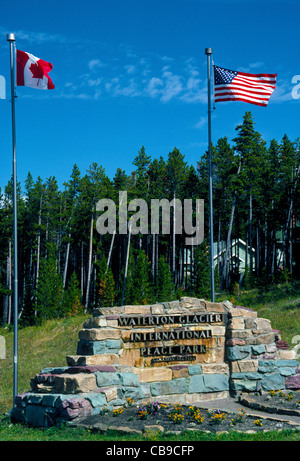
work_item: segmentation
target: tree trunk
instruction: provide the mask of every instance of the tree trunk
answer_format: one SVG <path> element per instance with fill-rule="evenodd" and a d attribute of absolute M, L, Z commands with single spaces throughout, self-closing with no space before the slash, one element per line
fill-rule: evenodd
<path fill-rule="evenodd" d="M 234 193 L 232 207 L 230 219 L 226 245 L 226 250 L 223 268 L 222 274 L 221 278 L 220 291 L 222 291 L 226 282 L 228 274 L 228 261 L 230 248 L 231 238 L 232 228 L 235 210 L 236 200 L 236 191 L 234 191 Z M 239 174 L 241 167 L 241 161 L 237 172 L 237 178 Z"/>
<path fill-rule="evenodd" d="M 128 235 L 128 239 L 127 248 L 126 259 L 125 268 L 124 279 L 122 297 L 122 304 L 120 305 L 124 305 L 125 293 L 126 289 L 127 277 L 128 265 L 130 249 L 131 230 L 131 226 L 129 224 Z"/>
<path fill-rule="evenodd" d="M 66 280 L 68 267 L 69 258 L 70 248 L 70 240 L 67 245 L 66 254 L 64 270 L 63 279 L 63 288 L 65 289 L 66 284 Z M 69 235 L 69 240 L 71 237 L 71 232 Z"/>
<path fill-rule="evenodd" d="M 88 274 L 87 279 L 86 296 L 85 309 L 85 313 L 87 312 L 89 304 L 90 286 L 91 281 L 92 265 L 92 248 L 93 232 L 93 228 L 94 220 L 93 215 L 91 218 L 90 235 L 89 253 L 88 264 Z"/>

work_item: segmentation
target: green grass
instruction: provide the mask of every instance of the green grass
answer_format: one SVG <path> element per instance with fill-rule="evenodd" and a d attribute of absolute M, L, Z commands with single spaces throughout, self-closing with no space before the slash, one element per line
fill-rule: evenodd
<path fill-rule="evenodd" d="M 292 338 L 297 335 L 300 335 L 300 281 L 294 281 L 289 283 L 284 283 L 273 287 L 268 290 L 261 288 L 254 289 L 246 291 L 242 291 L 240 297 L 234 296 L 232 300 L 233 304 L 248 307 L 257 311 L 259 317 L 271 320 L 272 328 L 280 330 L 282 339 L 288 342 L 290 348 L 296 346 L 292 342 Z M 227 299 L 231 298 L 230 294 Z M 221 299 L 225 299 L 223 295 Z"/>
<path fill-rule="evenodd" d="M 71 317 L 65 319 L 51 320 L 45 321 L 42 325 L 23 328 L 18 330 L 18 394 L 30 390 L 30 380 L 45 367 L 67 366 L 66 355 L 76 355 L 78 336 L 78 332 L 82 328 L 83 322 L 91 315 Z M 13 332 L 8 329 L 0 328 L 0 335 L 4 336 L 6 341 L 6 360 L 0 360 L 0 414 L 8 411 L 13 406 L 13 397 L 12 393 L 13 385 Z"/>
<path fill-rule="evenodd" d="M 13 333 L 10 329 L 0 328 L 0 334 L 6 338 L 7 358 L 0 361 L 0 441 L 19 440 L 36 440 L 47 441 L 74 440 L 79 441 L 90 440 L 117 441 L 126 440 L 130 441 L 145 440 L 169 441 L 218 440 L 222 441 L 233 440 L 300 440 L 300 432 L 278 431 L 268 433 L 246 434 L 235 433 L 215 435 L 211 434 L 184 433 L 179 436 L 153 434 L 147 437 L 120 434 L 112 431 L 105 434 L 96 433 L 83 429 L 71 428 L 66 425 L 56 428 L 45 429 L 28 427 L 20 424 L 11 424 L 9 419 L 4 415 L 12 408 L 13 400 Z M 19 330 L 18 337 L 19 348 L 18 379 L 18 393 L 30 390 L 30 380 L 45 367 L 66 366 L 66 355 L 76 355 L 78 335 L 84 321 L 89 315 L 56 320 L 45 321 L 41 326 L 27 327 Z M 279 285 L 267 291 L 256 289 L 243 292 L 240 297 L 234 300 L 234 304 L 250 307 L 258 312 L 259 317 L 271 319 L 272 328 L 280 330 L 282 339 L 287 341 L 290 347 L 296 346 L 292 342 L 292 337 L 300 334 L 300 282 Z"/>

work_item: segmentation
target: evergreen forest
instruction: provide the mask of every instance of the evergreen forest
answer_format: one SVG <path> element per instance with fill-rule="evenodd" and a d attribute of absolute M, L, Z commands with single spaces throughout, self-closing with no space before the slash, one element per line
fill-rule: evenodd
<path fill-rule="evenodd" d="M 29 171 L 23 188 L 18 182 L 18 277 L 19 321 L 21 325 L 31 325 L 44 319 L 64 317 L 90 311 L 95 307 L 128 304 L 147 304 L 177 299 L 184 295 L 210 299 L 209 229 L 208 224 L 209 203 L 208 188 L 208 153 L 204 153 L 197 165 L 187 165 L 184 154 L 175 147 L 168 155 L 152 158 L 143 145 L 133 158 L 133 171 L 129 175 L 118 167 L 113 178 L 108 177 L 103 166 L 95 162 L 84 173 L 74 164 L 70 177 L 60 190 L 56 178 L 33 178 Z M 256 128 L 251 112 L 245 112 L 242 124 L 237 126 L 235 139 L 220 138 L 212 147 L 215 268 L 215 293 L 227 293 L 260 285 L 265 289 L 276 283 L 299 277 L 300 257 L 300 180 L 300 140 L 290 140 L 287 134 L 281 139 L 272 139 L 268 145 Z M 119 191 L 127 191 L 127 203 L 136 198 L 144 199 L 149 206 L 152 199 L 204 200 L 204 241 L 199 245 L 185 246 L 185 235 L 174 234 L 174 214 L 171 209 L 169 234 L 118 232 L 102 235 L 97 232 L 96 225 L 99 214 L 96 205 L 100 199 L 112 199 L 119 210 Z M 13 253 L 13 188 L 11 179 L 0 195 L 0 321 L 5 325 L 13 323 L 13 282 L 14 276 Z M 240 241 L 245 243 L 245 269 L 241 271 L 241 258 L 232 254 L 232 243 Z"/>

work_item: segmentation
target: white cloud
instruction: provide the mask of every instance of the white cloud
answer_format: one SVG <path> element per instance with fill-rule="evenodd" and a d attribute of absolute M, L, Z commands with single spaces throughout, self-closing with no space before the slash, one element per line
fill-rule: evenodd
<path fill-rule="evenodd" d="M 99 59 L 93 59 L 88 62 L 88 68 L 92 71 L 94 71 L 100 68 L 105 67 L 105 64 Z"/>
<path fill-rule="evenodd" d="M 201 129 L 206 125 L 207 121 L 207 117 L 202 116 L 198 122 L 196 123 L 195 128 L 200 129 Z"/>
<path fill-rule="evenodd" d="M 160 78 L 152 77 L 145 88 L 145 94 L 147 94 L 151 97 L 154 98 L 158 96 L 161 92 L 162 86 L 163 86 L 163 82 Z"/>
<path fill-rule="evenodd" d="M 176 75 L 169 71 L 164 71 L 163 74 L 164 83 L 164 87 L 162 92 L 161 101 L 163 102 L 167 102 L 169 101 L 182 92 L 183 88 L 180 76 Z"/>

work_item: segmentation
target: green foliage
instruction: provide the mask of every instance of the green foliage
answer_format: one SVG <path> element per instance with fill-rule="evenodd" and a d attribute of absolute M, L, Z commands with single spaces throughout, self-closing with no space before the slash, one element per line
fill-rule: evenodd
<path fill-rule="evenodd" d="M 195 270 L 193 287 L 195 296 L 200 298 L 209 299 L 211 290 L 210 283 L 210 268 L 209 247 L 207 241 L 205 241 L 196 247 L 195 252 Z"/>
<path fill-rule="evenodd" d="M 114 306 L 116 299 L 116 294 L 115 283 L 113 275 L 111 268 L 108 268 L 106 258 L 102 256 L 99 267 L 99 273 L 98 277 L 99 281 L 99 305 L 105 307 Z"/>
<path fill-rule="evenodd" d="M 63 313 L 63 289 L 61 276 L 57 273 L 56 266 L 56 262 L 54 258 L 49 258 L 47 261 L 45 258 L 41 260 L 40 273 L 38 284 L 35 294 L 36 294 L 36 304 L 35 304 L 38 317 L 44 319 L 59 318 Z"/>
<path fill-rule="evenodd" d="M 79 283 L 75 272 L 73 272 L 71 276 L 70 281 L 68 288 L 64 291 L 63 298 L 63 310 L 64 314 L 68 316 L 72 316 L 80 314 L 83 314 L 83 306 L 81 302 L 81 291 L 79 287 Z"/>
<path fill-rule="evenodd" d="M 173 239 L 173 209 L 170 214 L 170 235 L 160 234 L 155 241 L 150 236 L 151 220 L 150 212 L 145 218 L 145 230 L 148 222 L 148 233 L 131 234 L 129 261 L 126 282 L 124 278 L 127 250 L 128 234 L 119 232 L 119 191 L 127 191 L 127 203 L 122 203 L 126 207 L 133 198 L 143 199 L 150 207 L 152 199 L 193 199 L 204 199 L 204 236 L 208 235 L 208 154 L 203 152 L 196 168 L 187 164 L 184 154 L 176 147 L 165 157 L 152 158 L 143 145 L 133 158 L 133 172 L 129 175 L 118 167 L 113 178 L 108 178 L 103 167 L 95 162 L 82 175 L 77 165 L 73 166 L 70 177 L 63 185 L 64 189 L 60 190 L 55 177 L 34 179 L 29 171 L 22 191 L 20 183 L 17 188 L 18 206 L 19 300 L 22 325 L 34 323 L 37 319 L 62 316 L 80 311 L 83 301 L 87 310 L 95 306 L 117 304 L 122 301 L 124 286 L 126 303 L 139 303 L 178 298 L 184 293 L 210 298 L 210 277 L 209 258 L 203 247 L 185 248 L 184 235 L 178 235 Z M 227 238 L 246 241 L 248 260 L 242 288 L 271 289 L 274 283 L 280 281 L 287 284 L 300 275 L 299 254 L 296 243 L 299 226 L 300 195 L 299 166 L 300 159 L 299 138 L 294 142 L 285 134 L 281 140 L 272 139 L 268 147 L 256 128 L 252 113 L 248 110 L 236 130 L 236 135 L 231 144 L 226 136 L 221 137 L 212 148 L 214 223 L 214 242 L 219 241 L 223 249 Z M 12 299 L 13 261 L 12 214 L 12 179 L 0 193 L 0 318 L 5 325 L 13 320 L 9 309 Z M 113 199 L 116 205 L 116 235 L 98 235 L 97 230 L 97 203 L 102 198 Z M 222 253 L 218 258 L 219 273 L 215 269 L 215 292 L 220 286 L 229 292 L 241 276 L 241 256 L 236 258 L 234 263 L 225 267 Z M 182 265 L 182 255 L 186 250 L 188 260 L 193 250 L 196 256 L 191 263 Z M 255 267 L 249 255 L 253 247 L 256 256 Z M 106 261 L 101 262 L 102 255 L 109 255 L 109 270 Z M 129 211 L 128 220 L 135 211 Z M 103 262 L 104 273 L 100 267 Z"/>
<path fill-rule="evenodd" d="M 131 268 L 128 274 L 127 286 L 126 295 L 126 304 L 148 304 L 152 302 L 153 296 L 153 289 L 151 279 L 150 261 L 146 255 L 144 250 L 137 250 L 131 253 L 131 256 L 129 261 Z"/>

